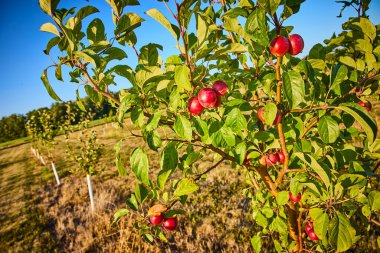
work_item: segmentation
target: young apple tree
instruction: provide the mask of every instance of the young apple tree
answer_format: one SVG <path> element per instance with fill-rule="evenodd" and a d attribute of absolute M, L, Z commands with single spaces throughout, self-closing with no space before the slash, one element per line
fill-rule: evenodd
<path fill-rule="evenodd" d="M 59 175 L 55 166 L 54 159 L 52 152 L 53 148 L 56 143 L 54 139 L 56 137 L 58 129 L 56 129 L 54 122 L 53 116 L 49 110 L 44 110 L 42 111 L 38 111 L 36 115 L 32 115 L 30 119 L 26 123 L 26 128 L 29 135 L 32 141 L 32 151 L 35 156 L 40 160 L 43 165 L 46 165 L 46 162 L 43 156 L 44 153 L 47 154 L 48 160 L 51 164 L 52 169 L 58 186 L 60 184 L 60 180 Z"/>
<path fill-rule="evenodd" d="M 115 213 L 115 222 L 131 211 L 138 213 L 134 226 L 146 241 L 152 242 L 156 237 L 166 241 L 165 232 L 176 230 L 181 214 L 184 219 L 188 196 L 200 190 L 199 180 L 222 165 L 237 166 L 246 172 L 249 184 L 241 197 L 250 197 L 252 217 L 261 228 L 260 232 L 252 235 L 251 244 L 255 251 L 274 249 L 279 252 L 344 251 L 356 246 L 360 238 L 379 225 L 380 194 L 377 181 L 380 141 L 377 137 L 377 125 L 366 101 L 378 102 L 380 64 L 379 25 L 373 24 L 366 14 L 370 1 L 344 1 L 344 7 L 354 6 L 359 14 L 343 24 L 341 33 L 314 46 L 308 54 L 299 55 L 308 41 L 299 34 L 292 33 L 293 25 L 288 18 L 302 10 L 303 1 L 263 0 L 231 0 L 211 1 L 189 0 L 158 1 L 168 10 L 163 12 L 155 8 L 146 10 L 144 17 L 130 11 L 130 6 L 139 5 L 139 0 L 107 0 L 112 11 L 113 34 L 106 34 L 102 19 L 95 18 L 84 28 L 81 21 L 99 10 L 95 7 L 87 6 L 78 10 L 59 7 L 59 1 L 39 0 L 40 8 L 52 18 L 51 22 L 42 25 L 41 30 L 55 35 L 47 44 L 45 53 L 57 59 L 56 63 L 44 70 L 41 78 L 49 93 L 54 99 L 60 100 L 48 81 L 48 69 L 55 68 L 56 79 L 62 80 L 62 67 L 69 68 L 72 82 L 83 83 L 86 94 L 96 103 L 106 99 L 118 108 L 117 119 L 122 126 L 126 116 L 141 130 L 141 136 L 152 150 L 161 153 L 160 171 L 151 174 L 147 152 L 140 146 L 130 154 L 130 169 L 139 181 L 125 208 Z M 152 43 L 138 46 L 137 29 L 151 29 L 143 24 L 146 19 L 155 20 L 169 30 L 161 40 L 175 39 L 179 52 L 164 59 L 159 56 L 162 45 Z M 115 77 L 127 79 L 130 89 L 121 89 L 118 97 L 109 92 L 109 85 L 117 85 Z M 214 165 L 200 172 L 194 164 L 210 153 L 215 154 Z M 136 54 L 138 62 L 130 66 L 125 64 L 128 51 Z M 120 149 L 116 148 L 118 170 L 125 175 L 125 169 L 119 158 Z M 172 133 L 166 136 L 160 134 L 163 128 Z M 53 49 L 60 52 L 56 58 Z"/>

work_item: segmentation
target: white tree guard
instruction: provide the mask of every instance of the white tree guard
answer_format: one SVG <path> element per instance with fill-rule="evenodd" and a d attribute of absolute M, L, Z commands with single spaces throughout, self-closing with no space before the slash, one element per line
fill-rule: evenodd
<path fill-rule="evenodd" d="M 94 199 L 92 186 L 91 177 L 89 174 L 86 175 L 88 187 L 90 199 L 91 207 L 91 211 L 94 211 L 95 208 L 94 203 Z"/>
<path fill-rule="evenodd" d="M 54 174 L 56 179 L 57 185 L 60 185 L 61 181 L 60 183 L 60 179 L 55 166 L 54 162 L 51 163 L 51 164 L 53 171 Z"/>

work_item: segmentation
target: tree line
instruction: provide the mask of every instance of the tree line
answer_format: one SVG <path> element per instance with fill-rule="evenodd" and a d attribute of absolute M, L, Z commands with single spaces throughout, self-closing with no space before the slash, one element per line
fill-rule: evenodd
<path fill-rule="evenodd" d="M 112 105 L 105 100 L 95 103 L 89 98 L 87 97 L 80 100 L 80 104 L 74 101 L 61 102 L 52 104 L 50 108 L 44 107 L 27 112 L 26 115 L 20 114 L 13 114 L 9 116 L 2 117 L 0 121 L 0 143 L 17 139 L 22 138 L 27 136 L 26 123 L 30 118 L 37 117 L 44 111 L 49 111 L 54 120 L 53 127 L 57 130 L 64 123 L 67 118 L 68 110 L 70 106 L 70 110 L 78 112 L 75 119 L 70 122 L 75 125 L 81 120 L 81 114 L 87 114 L 91 120 L 99 119 L 115 115 L 116 110 Z M 81 110 L 81 108 L 86 108 L 86 111 Z"/>

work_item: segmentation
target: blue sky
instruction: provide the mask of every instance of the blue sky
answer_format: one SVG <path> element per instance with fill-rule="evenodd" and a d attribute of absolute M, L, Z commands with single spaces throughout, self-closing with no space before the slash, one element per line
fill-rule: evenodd
<path fill-rule="evenodd" d="M 52 35 L 38 31 L 40 26 L 46 22 L 50 21 L 49 17 L 40 10 L 37 0 L 23 0 L 21 1 L 0 1 L 0 49 L 1 61 L 0 74 L 1 78 L 0 85 L 0 117 L 16 113 L 24 114 L 29 111 L 40 107 L 49 106 L 54 102 L 47 93 L 40 79 L 41 74 L 45 67 L 51 64 L 51 60 L 42 52 Z M 341 29 L 341 24 L 354 14 L 352 10 L 347 9 L 344 13 L 342 18 L 337 18 L 341 5 L 332 0 L 307 0 L 301 7 L 300 12 L 287 20 L 284 24 L 294 26 L 293 33 L 298 33 L 304 38 L 305 44 L 304 52 L 308 52 L 315 43 L 322 43 L 324 39 L 328 38 L 335 32 L 339 33 Z M 146 20 L 137 30 L 138 42 L 137 49 L 150 42 L 161 44 L 164 48 L 162 55 L 163 59 L 172 54 L 176 54 L 175 42 L 171 34 L 148 16 L 143 13 L 153 7 L 160 9 L 163 13 L 167 14 L 164 4 L 153 0 L 140 0 L 141 5 L 127 10 L 129 12 L 136 12 Z M 96 6 L 101 12 L 92 17 L 101 17 L 106 27 L 108 34 L 112 34 L 113 23 L 111 17 L 111 10 L 105 0 L 61 0 L 60 7 L 80 7 L 91 4 Z M 75 100 L 75 91 L 77 84 L 70 83 L 68 78 L 63 82 L 54 80 L 54 72 L 49 72 L 50 81 L 59 96 L 64 100 Z M 369 14 L 372 22 L 376 24 L 380 24 L 380 0 L 371 2 Z M 131 49 L 127 48 L 128 58 L 123 60 L 123 64 L 134 66 L 137 60 Z M 124 88 L 129 85 L 125 81 L 118 83 L 118 88 Z M 91 15 L 82 26 L 86 27 L 91 19 Z"/>

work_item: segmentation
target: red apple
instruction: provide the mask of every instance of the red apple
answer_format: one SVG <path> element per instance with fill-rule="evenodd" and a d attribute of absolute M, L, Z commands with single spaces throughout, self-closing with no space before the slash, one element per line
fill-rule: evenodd
<path fill-rule="evenodd" d="M 311 222 L 307 222 L 305 226 L 305 229 L 306 233 L 307 233 L 312 230 L 313 230 L 313 223 Z"/>
<path fill-rule="evenodd" d="M 216 108 L 220 106 L 221 102 L 221 97 L 218 93 L 217 95 L 217 99 L 213 107 L 210 108 Z"/>
<path fill-rule="evenodd" d="M 270 153 L 272 154 L 268 154 L 266 157 L 266 161 L 265 159 L 267 165 L 270 166 L 271 166 L 278 162 L 278 158 L 276 154 Z"/>
<path fill-rule="evenodd" d="M 311 230 L 307 233 L 309 237 L 313 242 L 317 242 L 319 239 L 317 235 L 315 233 L 313 228 L 312 230 Z"/>
<path fill-rule="evenodd" d="M 205 108 L 213 108 L 218 99 L 217 94 L 215 90 L 211 88 L 204 88 L 200 90 L 198 94 L 198 100 L 201 105 Z"/>
<path fill-rule="evenodd" d="M 365 108 L 367 111 L 371 111 L 372 107 L 372 106 L 369 102 L 365 103 L 364 101 L 359 101 L 358 104 Z"/>
<path fill-rule="evenodd" d="M 191 97 L 188 103 L 188 109 L 190 113 L 196 115 L 200 114 L 203 110 L 203 107 L 199 102 L 197 97 Z"/>
<path fill-rule="evenodd" d="M 297 34 L 294 34 L 289 36 L 289 50 L 288 52 L 292 55 L 296 55 L 303 51 L 304 46 L 304 42 L 302 37 L 301 36 Z"/>
<path fill-rule="evenodd" d="M 279 57 L 283 56 L 284 55 L 288 52 L 290 43 L 288 39 L 282 36 L 278 36 L 278 37 L 273 39 L 270 43 L 270 51 L 274 56 Z"/>
<path fill-rule="evenodd" d="M 162 226 L 166 229 L 164 230 L 166 230 L 170 232 L 175 231 L 175 228 L 176 230 L 178 224 L 177 219 L 176 217 L 172 217 L 170 218 L 164 219 Z"/>
<path fill-rule="evenodd" d="M 298 193 L 298 194 L 295 198 L 291 192 L 290 191 L 289 197 L 292 202 L 295 203 L 299 202 L 301 198 L 301 193 Z"/>
<path fill-rule="evenodd" d="M 220 80 L 219 80 L 215 82 L 214 83 L 212 87 L 218 94 L 222 96 L 223 95 L 225 95 L 228 91 L 228 87 L 226 83 Z"/>
<path fill-rule="evenodd" d="M 164 219 L 164 214 L 160 213 L 162 214 L 155 216 L 151 216 L 150 218 L 150 222 L 154 225 L 160 225 Z"/>
<path fill-rule="evenodd" d="M 285 156 L 283 152 L 281 151 L 277 153 L 278 159 L 280 163 L 284 163 L 285 159 Z"/>

